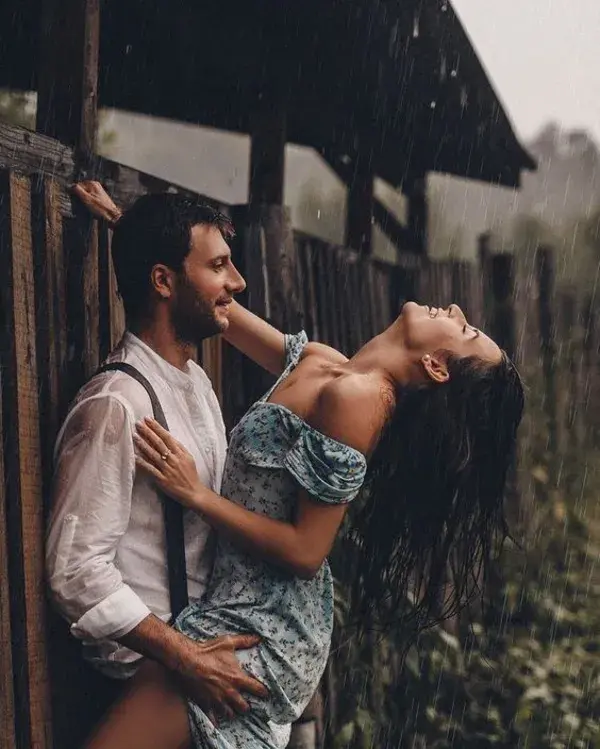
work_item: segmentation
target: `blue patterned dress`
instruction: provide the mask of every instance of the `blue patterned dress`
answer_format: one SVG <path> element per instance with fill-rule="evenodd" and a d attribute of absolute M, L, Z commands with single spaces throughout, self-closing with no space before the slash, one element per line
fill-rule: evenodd
<path fill-rule="evenodd" d="M 201 709 L 193 703 L 188 704 L 194 747 L 221 749 L 277 749 L 277 738 L 270 724 L 289 724 L 299 717 L 316 690 L 326 664 L 333 626 L 333 584 L 328 562 L 324 563 L 313 580 L 303 580 L 243 552 L 225 538 L 219 538 L 212 578 L 202 602 L 190 606 L 179 616 L 176 625 L 184 634 L 196 640 L 204 640 L 229 633 L 257 633 L 261 638 L 260 646 L 237 653 L 241 664 L 268 687 L 270 695 L 266 701 L 250 697 L 251 711 L 215 728 Z M 355 497 L 364 480 L 367 461 L 361 453 L 313 429 L 302 419 L 281 405 L 267 402 L 272 390 L 251 407 L 232 432 L 222 487 L 222 495 L 250 510 L 284 521 L 292 521 L 300 485 L 315 499 L 326 504 L 346 504 Z M 307 342 L 305 333 L 286 337 L 286 368 L 273 389 L 294 369 Z"/>

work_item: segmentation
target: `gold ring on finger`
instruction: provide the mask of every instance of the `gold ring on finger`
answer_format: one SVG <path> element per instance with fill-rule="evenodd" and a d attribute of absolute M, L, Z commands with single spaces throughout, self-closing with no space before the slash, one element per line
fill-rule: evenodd
<path fill-rule="evenodd" d="M 171 450 L 167 449 L 161 456 L 161 457 L 163 461 L 167 461 L 168 458 L 171 453 Z"/>

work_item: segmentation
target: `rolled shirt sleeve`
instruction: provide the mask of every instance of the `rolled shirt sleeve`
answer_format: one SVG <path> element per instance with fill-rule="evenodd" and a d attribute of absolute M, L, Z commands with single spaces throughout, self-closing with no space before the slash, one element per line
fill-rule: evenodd
<path fill-rule="evenodd" d="M 133 442 L 134 417 L 129 405 L 114 393 L 104 393 L 82 402 L 71 411 L 57 440 L 51 516 L 48 529 L 46 551 L 47 574 L 52 596 L 57 607 L 70 624 L 73 635 L 84 640 L 118 639 L 129 632 L 150 614 L 150 610 L 124 581 L 114 562 L 118 545 L 129 524 L 135 468 L 135 458 Z"/>

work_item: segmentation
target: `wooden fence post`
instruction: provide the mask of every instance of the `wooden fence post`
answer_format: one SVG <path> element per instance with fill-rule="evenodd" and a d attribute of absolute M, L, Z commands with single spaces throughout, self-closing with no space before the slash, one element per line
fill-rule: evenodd
<path fill-rule="evenodd" d="M 491 324 L 493 301 L 493 297 L 491 285 L 491 270 L 490 266 L 491 258 L 491 252 L 490 248 L 491 240 L 491 234 L 485 233 L 478 237 L 478 257 L 482 291 L 481 312 L 481 318 L 482 326 L 487 327 Z"/>
<path fill-rule="evenodd" d="M 598 330 L 598 315 L 593 298 L 587 297 L 582 310 L 582 325 L 584 333 L 583 344 L 583 373 L 582 377 L 584 390 L 582 401 L 584 411 L 586 415 L 586 435 L 592 444 L 596 444 L 600 422 L 598 415 L 598 408 L 593 394 L 597 393 L 598 373 L 598 355 L 599 351 Z"/>
<path fill-rule="evenodd" d="M 36 331 L 31 230 L 31 201 L 29 180 L 4 171 L 0 177 L 1 214 L 0 221 L 0 251 L 6 278 L 2 288 L 3 344 L 1 348 L 5 473 L 8 537 L 8 562 L 12 632 L 16 738 L 16 749 L 45 749 L 51 745 L 50 701 L 46 650 L 43 497 L 36 352 Z"/>
<path fill-rule="evenodd" d="M 514 301 L 514 257 L 507 253 L 491 255 L 490 267 L 491 273 L 491 292 L 493 306 L 491 324 L 492 335 L 495 341 L 507 352 L 510 357 L 514 359 L 516 347 Z"/>
<path fill-rule="evenodd" d="M 63 252 L 62 217 L 59 209 L 60 187 L 54 180 L 46 179 L 38 182 L 32 194 L 32 217 L 37 334 L 37 354 L 40 389 L 40 423 L 44 425 L 42 465 L 46 488 L 48 488 L 52 472 L 54 440 L 56 436 L 67 405 L 65 397 L 65 384 L 67 349 L 66 333 L 67 329 L 66 306 L 65 260 Z"/>
<path fill-rule="evenodd" d="M 548 434 L 548 447 L 550 455 L 551 470 L 555 471 L 553 487 L 555 489 L 556 471 L 556 458 L 559 452 L 560 441 L 557 406 L 557 398 L 555 328 L 552 303 L 554 291 L 554 259 L 552 251 L 546 247 L 539 247 L 536 253 L 536 271 L 539 295 L 538 302 L 539 327 L 542 361 L 542 369 L 544 381 L 544 409 L 546 414 Z"/>
<path fill-rule="evenodd" d="M 16 746 L 15 723 L 15 710 L 13 684 L 13 667 L 9 577 L 7 573 L 9 566 L 9 528 L 7 522 L 7 506 L 5 492 L 5 476 L 3 450 L 0 448 L 0 571 L 0 637 L 0 695 L 1 699 L 0 718 L 0 749 L 12 749 Z M 0 398 L 0 434 L 3 434 L 2 403 Z M 3 392 L 4 387 L 0 378 L 0 386 Z M 0 195 L 0 201 L 6 198 Z M 0 213 L 3 207 L 0 203 Z"/>
<path fill-rule="evenodd" d="M 574 292 L 565 292 L 560 296 L 562 324 L 561 337 L 564 342 L 565 362 L 565 373 L 568 378 L 568 386 L 566 390 L 566 427 L 570 434 L 569 444 L 573 444 L 576 449 L 582 448 L 584 441 L 584 428 L 582 406 L 583 391 L 582 374 L 583 342 L 579 305 Z"/>

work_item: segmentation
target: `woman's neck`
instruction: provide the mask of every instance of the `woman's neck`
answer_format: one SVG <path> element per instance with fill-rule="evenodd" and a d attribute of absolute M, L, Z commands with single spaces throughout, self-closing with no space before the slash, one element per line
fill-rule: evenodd
<path fill-rule="evenodd" d="M 392 326 L 379 335 L 367 342 L 343 367 L 348 371 L 365 374 L 376 374 L 396 390 L 414 380 L 415 366 L 402 343 L 401 339 Z"/>

